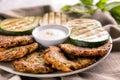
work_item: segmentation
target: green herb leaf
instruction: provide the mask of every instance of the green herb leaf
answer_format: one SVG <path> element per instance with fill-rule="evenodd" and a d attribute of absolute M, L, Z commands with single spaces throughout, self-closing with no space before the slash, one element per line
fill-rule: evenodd
<path fill-rule="evenodd" d="M 89 6 L 93 5 L 93 0 L 80 0 L 85 6 Z"/>
<path fill-rule="evenodd" d="M 99 1 L 96 5 L 98 8 L 104 11 L 108 10 L 107 9 L 106 4 L 108 0 L 99 0 Z"/>
<path fill-rule="evenodd" d="M 67 5 L 65 6 L 64 6 L 60 9 L 64 11 L 69 11 L 71 7 L 72 6 Z"/>
<path fill-rule="evenodd" d="M 120 6 L 119 6 L 112 8 L 110 11 L 111 14 L 118 23 L 119 25 L 120 23 Z"/>

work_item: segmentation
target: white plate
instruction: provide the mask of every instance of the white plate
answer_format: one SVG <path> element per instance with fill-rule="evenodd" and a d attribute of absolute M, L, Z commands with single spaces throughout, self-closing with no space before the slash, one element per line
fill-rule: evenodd
<path fill-rule="evenodd" d="M 15 70 L 11 63 L 12 62 L 0 62 L 0 68 L 8 72 L 19 75 L 31 77 L 40 77 L 38 78 L 43 77 L 57 77 L 70 75 L 74 74 L 79 73 L 86 70 L 91 68 L 95 66 L 102 61 L 108 56 L 111 51 L 112 47 L 112 45 L 111 43 L 110 49 L 107 54 L 100 59 L 95 63 L 85 68 L 84 68 L 70 72 L 57 72 L 45 74 L 36 74 L 24 73 L 16 71 Z M 110 41 L 112 44 L 112 40 L 110 37 Z"/>

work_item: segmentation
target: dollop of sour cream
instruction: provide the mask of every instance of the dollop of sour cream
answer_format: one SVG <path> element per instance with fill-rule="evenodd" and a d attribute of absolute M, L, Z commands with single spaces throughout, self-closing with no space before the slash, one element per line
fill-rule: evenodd
<path fill-rule="evenodd" d="M 55 29 L 43 29 L 45 30 L 41 30 L 38 34 L 39 38 L 43 40 L 55 40 L 63 38 L 67 35 L 66 34 L 63 30 Z"/>

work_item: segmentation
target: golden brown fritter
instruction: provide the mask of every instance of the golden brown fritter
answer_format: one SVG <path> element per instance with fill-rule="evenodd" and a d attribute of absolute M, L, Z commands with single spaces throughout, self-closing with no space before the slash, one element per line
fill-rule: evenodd
<path fill-rule="evenodd" d="M 28 44 L 33 43 L 34 40 L 33 40 L 32 36 L 27 36 L 29 35 L 23 36 L 10 36 L 0 35 L 0 48 L 7 48 L 16 46 L 20 45 L 24 45 Z"/>
<path fill-rule="evenodd" d="M 74 65 L 75 65 L 75 64 L 67 60 L 63 53 L 61 53 L 59 48 L 54 46 L 49 47 L 46 51 L 48 52 L 44 55 L 45 60 L 50 64 L 52 65 L 52 67 L 58 70 L 67 71 L 73 71 L 69 68 Z"/>
<path fill-rule="evenodd" d="M 52 68 L 54 68 L 58 70 L 60 70 L 66 72 L 71 71 L 82 68 L 89 65 L 93 63 L 93 60 L 92 59 L 84 58 L 80 59 L 82 58 L 72 60 L 68 60 L 60 50 L 59 48 L 55 46 L 53 46 L 49 47 L 46 51 L 46 54 L 44 56 L 45 60 L 49 63 L 47 64 L 51 64 L 52 66 Z"/>
<path fill-rule="evenodd" d="M 66 54 L 78 56 L 92 57 L 99 56 L 103 56 L 109 51 L 111 44 L 110 42 L 107 43 L 99 47 L 95 48 L 90 48 L 80 47 L 70 44 L 66 43 L 64 44 L 60 44 L 59 46 Z"/>
<path fill-rule="evenodd" d="M 15 60 L 15 59 L 23 57 L 25 55 L 34 51 L 38 48 L 38 44 L 36 43 L 31 43 L 33 44 L 28 44 L 30 45 L 16 47 L 4 50 L 0 52 L 0 61 L 8 61 Z"/>
<path fill-rule="evenodd" d="M 53 71 L 52 68 L 51 68 L 47 65 L 46 65 L 44 57 L 43 59 L 44 52 L 42 51 L 38 51 L 40 52 L 34 52 L 29 55 L 26 56 L 26 57 L 13 61 L 13 64 L 16 70 L 22 72 L 36 73 L 48 73 Z"/>

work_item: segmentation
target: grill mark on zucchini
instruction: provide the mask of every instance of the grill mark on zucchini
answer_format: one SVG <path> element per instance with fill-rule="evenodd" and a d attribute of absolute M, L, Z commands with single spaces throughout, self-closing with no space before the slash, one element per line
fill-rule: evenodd
<path fill-rule="evenodd" d="M 61 23 L 59 24 L 63 24 L 63 20 L 61 19 L 63 19 L 62 14 L 61 12 L 60 14 L 60 21 Z"/>
<path fill-rule="evenodd" d="M 4 28 L 8 28 L 17 24 L 15 23 L 18 21 L 20 21 L 20 19 L 11 23 L 11 19 L 9 22 L 9 24 L 4 25 L 3 23 L 4 27 Z"/>
<path fill-rule="evenodd" d="M 29 22 L 28 21 L 24 19 L 20 19 L 18 22 L 14 22 L 17 24 L 15 25 L 21 24 Z M 14 25 L 14 24 L 13 23 L 13 25 Z"/>
<path fill-rule="evenodd" d="M 92 30 L 91 30 L 88 29 L 89 27 L 87 28 L 87 27 L 83 27 L 78 30 L 82 30 L 82 32 L 81 31 L 77 34 L 74 35 L 75 36 L 75 35 L 78 35 L 81 34 L 83 35 Z M 95 26 L 90 29 L 94 30 L 97 29 L 98 27 Z M 91 27 L 91 26 L 90 26 Z M 75 30 L 74 30 L 75 31 Z M 72 32 L 73 32 L 73 31 Z"/>
<path fill-rule="evenodd" d="M 4 27 L 8 29 L 5 30 L 14 31 L 12 30 L 17 31 L 17 29 L 20 29 L 21 27 L 21 29 L 27 28 L 27 25 L 30 25 L 32 23 L 24 22 L 21 21 L 20 23 L 14 25 L 13 23 L 14 26 Z M 14 28 L 14 29 L 11 28 L 15 27 Z M 21 25 L 18 25 L 19 24 Z M 25 26 L 26 26 L 26 27 L 25 28 Z M 29 28 L 29 27 L 28 26 L 28 28 Z M 26 30 L 27 30 L 28 29 L 26 29 Z"/>
<path fill-rule="evenodd" d="M 49 24 L 53 23 L 50 19 L 54 20 L 52 18 L 52 14 L 50 13 L 48 13 L 48 20 L 47 24 Z M 46 15 L 47 15 L 47 14 L 46 13 Z"/>
<path fill-rule="evenodd" d="M 57 25 L 62 24 L 63 24 L 69 20 L 67 16 L 67 15 L 64 14 L 59 12 L 49 12 L 51 13 L 47 13 L 44 15 L 43 16 L 40 20 L 39 24 L 40 22 L 40 25 L 55 24 L 59 24 Z"/>
<path fill-rule="evenodd" d="M 45 16 L 46 16 L 46 19 L 44 20 L 44 17 L 43 20 L 44 20 L 44 22 L 43 23 L 48 24 L 49 23 L 49 20 L 48 20 L 50 17 L 49 16 L 50 14 L 46 14 Z M 45 21 L 46 20 L 46 21 Z"/>
<path fill-rule="evenodd" d="M 66 15 L 66 21 L 65 22 L 69 21 L 69 20 Z"/>
<path fill-rule="evenodd" d="M 11 24 L 12 23 L 16 23 L 14 22 L 19 21 L 19 19 L 14 19 L 9 21 L 8 20 L 10 19 L 8 19 L 6 20 L 2 23 L 2 25 L 6 25 L 4 26 Z M 6 23 L 7 20 L 8 22 Z"/>
<path fill-rule="evenodd" d="M 32 23 L 25 22 L 21 22 L 21 24 L 17 26 L 16 24 L 15 28 L 16 30 L 22 28 L 20 29 L 27 28 L 26 26 L 31 24 Z"/>
<path fill-rule="evenodd" d="M 44 17 L 43 15 L 43 23 L 44 25 L 48 24 L 48 15 L 47 13 Z"/>
<path fill-rule="evenodd" d="M 102 32 L 98 32 L 100 31 L 92 33 L 92 31 L 96 31 L 94 30 L 98 31 L 97 30 L 102 28 L 97 27 L 99 28 L 96 28 L 92 30 L 87 30 L 86 28 L 86 31 L 82 33 L 78 32 L 80 33 L 76 35 L 82 34 L 81 35 L 77 37 L 75 38 L 79 38 L 78 37 L 81 38 L 85 37 L 84 38 L 84 39 L 91 36 L 92 34 L 92 36 L 96 36 L 101 33 L 104 32 L 105 32 L 103 28 Z M 81 36 L 83 37 L 79 37 Z"/>
<path fill-rule="evenodd" d="M 107 35 L 105 31 L 104 32 L 100 32 L 94 35 L 93 35 L 93 39 L 95 39 L 95 37 L 94 36 L 97 36 L 96 38 L 99 38 L 99 37 L 102 38 L 103 36 L 100 35 L 104 35 L 104 36 Z M 83 39 L 87 39 L 88 40 L 89 39 L 89 40 L 92 40 L 92 39 L 89 39 L 89 37 L 87 37 Z M 91 36 L 92 37 L 92 36 Z M 88 39 L 87 38 L 88 38 Z"/>
<path fill-rule="evenodd" d="M 10 21 L 9 24 L 5 26 L 5 28 L 8 28 L 9 31 L 9 28 L 13 27 L 14 25 L 18 27 L 24 24 L 25 27 L 26 25 L 30 25 L 31 23 L 34 23 L 36 21 L 36 18 L 33 18 L 33 20 L 30 20 L 30 18 L 26 18 L 22 20 L 22 19 L 19 19 L 20 20 L 14 21 L 14 23 L 13 22 L 12 23 Z M 28 20 L 30 20 L 29 22 Z M 27 20 L 27 19 L 29 19 Z M 16 23 L 17 22 L 17 23 Z M 16 23 L 16 24 L 15 23 Z M 9 25 L 10 24 L 10 25 Z"/>
<path fill-rule="evenodd" d="M 88 34 L 90 36 L 92 35 L 92 36 L 101 33 L 101 32 L 97 31 L 98 28 L 95 28 L 95 29 L 90 31 L 90 30 L 85 33 L 82 33 L 82 35 L 87 35 Z M 93 31 L 95 31 L 94 33 Z M 85 36 L 88 37 L 88 36 Z M 96 31 L 95 31 L 96 30 Z"/>
<path fill-rule="evenodd" d="M 60 12 L 58 18 L 59 24 L 61 24 L 61 16 L 60 18 L 61 14 Z"/>
<path fill-rule="evenodd" d="M 56 12 L 53 13 L 54 17 L 54 22 L 56 25 L 56 20 L 55 22 L 56 18 Z"/>
<path fill-rule="evenodd" d="M 18 26 L 17 27 L 21 26 L 25 27 L 24 26 L 30 25 L 34 22 L 24 22 L 22 23 Z"/>
<path fill-rule="evenodd" d="M 12 30 L 8 30 L 11 31 L 22 31 L 23 29 L 26 30 L 28 30 L 29 26 L 27 27 L 23 27 L 26 26 L 26 25 L 23 26 L 22 24 L 21 26 L 17 26 Z M 28 29 L 26 29 L 26 28 L 27 28 Z"/>
<path fill-rule="evenodd" d="M 48 14 L 47 18 L 48 16 L 48 23 L 50 23 L 50 14 Z"/>
<path fill-rule="evenodd" d="M 54 15 L 51 11 L 50 15 L 51 13 L 50 18 L 50 24 L 54 24 L 55 22 L 55 13 Z"/>
<path fill-rule="evenodd" d="M 68 21 L 64 21 L 67 19 L 66 18 L 61 12 L 61 21 L 62 23 L 60 24 L 65 24 L 63 23 Z M 64 19 L 64 18 L 65 18 L 66 19 Z"/>
<path fill-rule="evenodd" d="M 59 25 L 58 19 L 57 21 L 58 17 L 58 13 L 55 12 L 55 24 L 58 23 Z"/>
<path fill-rule="evenodd" d="M 76 19 L 71 21 L 70 21 L 65 24 L 67 26 L 71 29 L 74 27 L 79 26 L 86 26 L 87 27 L 91 25 L 94 26 L 102 27 L 102 24 L 101 26 L 100 22 L 97 21 L 92 19 L 93 20 L 87 19 Z"/>
<path fill-rule="evenodd" d="M 23 20 L 24 22 L 25 20 L 20 19 L 14 22 L 15 23 L 11 22 L 13 23 L 9 22 L 11 23 L 7 25 L 4 25 L 4 28 L 8 28 L 6 29 L 10 30 L 8 29 L 14 26 L 18 26 L 18 24 L 22 24 Z"/>
<path fill-rule="evenodd" d="M 57 16 L 56 23 L 60 24 L 60 13 L 56 13 L 56 18 Z"/>

